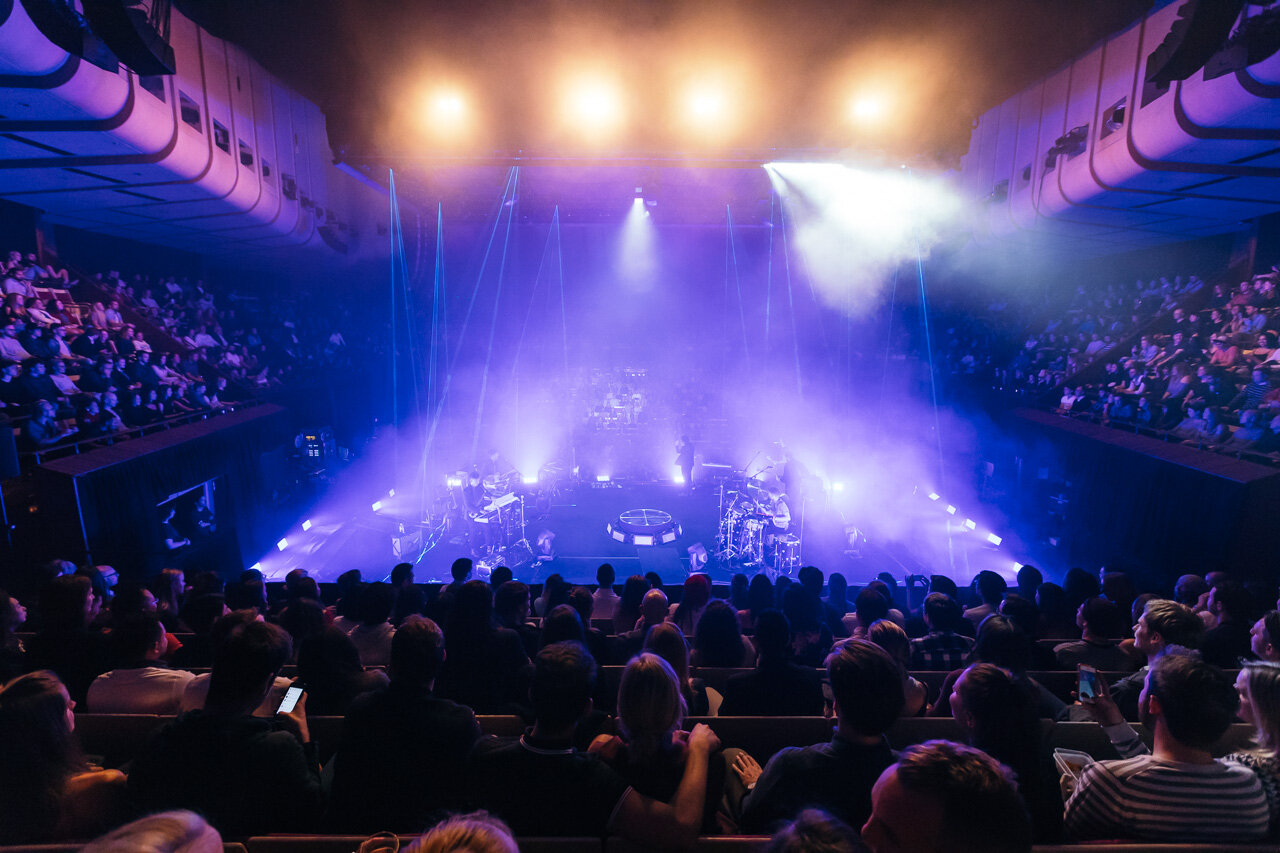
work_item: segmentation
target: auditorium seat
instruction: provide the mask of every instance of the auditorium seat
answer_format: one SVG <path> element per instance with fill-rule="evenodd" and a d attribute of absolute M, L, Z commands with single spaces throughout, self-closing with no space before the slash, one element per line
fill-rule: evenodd
<path fill-rule="evenodd" d="M 347 835 L 269 835 L 249 838 L 246 843 L 247 853 L 353 853 L 367 836 Z M 560 850 L 566 853 L 601 853 L 602 844 L 599 838 L 530 837 L 516 839 L 521 853 L 555 853 Z M 400 836 L 400 846 L 402 850 L 417 837 L 412 835 Z"/>
<path fill-rule="evenodd" d="M 754 853 L 765 848 L 771 838 L 767 836 L 702 836 L 692 850 L 710 853 Z M 604 853 L 645 853 L 652 848 L 623 839 L 611 837 L 604 841 Z M 523 845 L 520 851 L 525 852 Z"/>

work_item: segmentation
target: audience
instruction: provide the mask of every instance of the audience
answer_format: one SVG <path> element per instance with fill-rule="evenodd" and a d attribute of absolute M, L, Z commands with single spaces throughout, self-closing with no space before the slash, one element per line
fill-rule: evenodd
<path fill-rule="evenodd" d="M 113 629 L 110 639 L 116 658 L 116 668 L 99 676 L 90 684 L 87 693 L 87 709 L 93 713 L 117 713 L 173 715 L 180 711 L 185 690 L 195 675 L 190 672 L 171 668 L 162 661 L 168 643 L 163 624 L 154 614 L 144 613 L 127 617 Z"/>
<path fill-rule="evenodd" d="M 1066 806 L 1064 822 L 1067 833 L 1076 838 L 1135 838 L 1149 841 L 1214 842 L 1255 840 L 1267 835 L 1269 816 L 1267 800 L 1257 775 L 1240 764 L 1214 759 L 1209 748 L 1228 728 L 1240 703 L 1230 680 L 1217 668 L 1189 654 L 1163 654 L 1148 670 L 1139 708 L 1141 721 L 1154 735 L 1152 752 L 1114 761 L 1097 761 L 1085 767 Z"/>
<path fill-rule="evenodd" d="M 114 824 L 125 811 L 125 776 L 117 770 L 97 770 L 87 765 L 74 734 L 76 702 L 53 672 L 40 671 L 18 677 L 0 687 L 0 844 L 16 844 L 91 837 Z"/>
<path fill-rule="evenodd" d="M 536 658 L 530 693 L 535 723 L 521 738 L 486 738 L 478 742 L 473 752 L 469 775 L 472 800 L 503 819 L 517 835 L 571 836 L 580 835 L 599 837 L 612 833 L 644 845 L 667 847 L 692 845 L 702 825 L 709 755 L 719 746 L 716 736 L 706 725 L 695 726 L 688 736 L 684 772 L 672 801 L 667 805 L 642 795 L 597 757 L 579 752 L 572 745 L 576 723 L 590 711 L 597 665 L 580 643 L 556 643 L 542 649 Z"/>
<path fill-rule="evenodd" d="M 1095 595 L 1086 601 L 1078 608 L 1076 620 L 1081 632 L 1081 639 L 1057 645 L 1053 650 L 1058 666 L 1065 669 L 1073 669 L 1080 664 L 1086 664 L 1105 671 L 1122 672 L 1135 670 L 1140 662 L 1118 642 L 1124 633 L 1123 625 L 1126 614 L 1110 599 Z"/>
<path fill-rule="evenodd" d="M 811 667 L 802 666 L 791 661 L 791 632 L 786 616 L 773 609 L 760 614 L 756 621 L 755 641 L 759 655 L 754 670 L 730 676 L 726 684 L 724 698 L 718 713 L 725 716 L 801 716 L 822 714 L 823 696 L 818 671 Z"/>
<path fill-rule="evenodd" d="M 893 762 L 893 753 L 884 734 L 899 717 L 904 701 L 899 667 L 883 649 L 867 641 L 850 638 L 829 658 L 827 669 L 832 691 L 837 728 L 831 743 L 778 751 L 762 770 L 752 756 L 741 754 L 732 766 L 748 789 L 741 806 L 740 826 L 749 831 L 762 831 L 779 821 L 788 820 L 804 808 L 819 807 L 852 826 L 862 826 L 871 812 L 871 791 L 877 777 Z"/>
<path fill-rule="evenodd" d="M 434 695 L 434 684 L 446 655 L 444 635 L 434 622 L 424 618 L 405 621 L 393 637 L 387 687 L 356 697 L 346 715 L 334 760 L 332 802 L 336 824 L 344 829 L 414 831 L 444 811 L 464 804 L 459 786 L 471 747 L 480 737 L 480 728 L 471 709 Z"/>

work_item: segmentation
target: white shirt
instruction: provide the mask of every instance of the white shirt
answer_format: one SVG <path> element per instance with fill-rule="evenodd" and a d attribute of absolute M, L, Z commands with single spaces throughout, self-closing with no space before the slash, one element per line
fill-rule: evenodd
<path fill-rule="evenodd" d="M 99 714 L 142 714 L 175 715 L 181 710 L 185 691 L 196 675 L 187 671 L 150 666 L 146 667 L 113 670 L 98 676 L 90 685 L 87 696 L 87 708 L 89 712 Z"/>
<path fill-rule="evenodd" d="M 621 598 L 608 587 L 602 587 L 593 592 L 593 608 L 592 612 L 593 618 L 602 619 L 615 619 L 617 606 Z"/>
<path fill-rule="evenodd" d="M 371 627 L 360 625 L 351 631 L 349 636 L 358 649 L 362 665 L 366 667 L 375 666 L 386 666 L 389 662 L 391 645 L 395 630 L 389 623 L 384 622 Z"/>
<path fill-rule="evenodd" d="M 187 684 L 181 700 L 181 711 L 185 711 L 203 709 L 207 698 L 211 673 L 202 673 L 193 677 Z M 290 679 L 277 677 L 266 698 L 253 712 L 253 716 L 270 717 L 274 715 L 282 700 L 285 692 L 293 684 Z"/>

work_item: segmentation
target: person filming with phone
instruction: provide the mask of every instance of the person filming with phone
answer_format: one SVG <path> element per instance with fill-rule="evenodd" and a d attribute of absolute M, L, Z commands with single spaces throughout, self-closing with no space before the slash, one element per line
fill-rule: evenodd
<path fill-rule="evenodd" d="M 270 692 L 276 677 L 291 655 L 290 635 L 274 624 L 254 621 L 237 628 L 216 650 L 207 701 L 202 709 L 186 712 L 159 731 L 138 757 L 129 776 L 129 791 L 138 806 L 147 812 L 186 808 L 200 813 L 225 836 L 244 836 L 313 828 L 320 819 L 323 798 L 317 754 L 307 726 L 305 694 L 296 685 L 288 690 L 275 718 L 253 717 L 253 712 Z"/>

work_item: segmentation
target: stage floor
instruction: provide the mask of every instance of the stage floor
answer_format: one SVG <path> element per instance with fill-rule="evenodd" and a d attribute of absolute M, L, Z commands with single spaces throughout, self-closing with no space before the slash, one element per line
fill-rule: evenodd
<path fill-rule="evenodd" d="M 515 568 L 516 579 L 537 584 L 556 572 L 573 584 L 594 584 L 597 566 L 606 561 L 614 566 L 619 585 L 627 576 L 655 571 L 667 583 L 681 583 L 689 571 L 688 548 L 698 543 L 714 555 L 719 517 L 719 492 L 711 485 L 690 491 L 673 483 L 637 483 L 579 484 L 555 497 L 545 512 L 539 513 L 529 500 L 526 505 L 526 539 L 535 544 L 544 531 L 554 534 L 553 558 Z M 309 533 L 282 551 L 266 556 L 259 566 L 270 579 L 278 579 L 300 566 L 325 583 L 349 569 L 359 569 L 366 580 L 385 579 L 400 560 L 392 546 L 399 531 L 396 519 L 366 510 L 344 518 L 314 521 Z M 818 565 L 825 572 L 842 571 L 851 583 L 862 583 L 884 570 L 900 575 L 903 569 L 872 546 L 851 554 L 847 549 L 844 519 L 820 506 L 805 507 L 800 563 Z M 670 513 L 681 526 L 683 534 L 670 545 L 641 547 L 613 540 L 605 527 L 622 512 L 633 509 L 656 509 Z M 463 531 L 445 535 L 416 559 L 415 579 L 419 582 L 448 581 L 450 564 L 457 558 L 470 555 Z M 719 564 L 713 559 L 705 569 L 715 582 L 727 582 L 740 566 Z"/>

